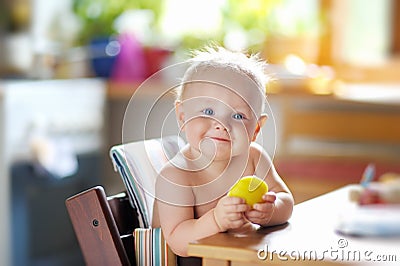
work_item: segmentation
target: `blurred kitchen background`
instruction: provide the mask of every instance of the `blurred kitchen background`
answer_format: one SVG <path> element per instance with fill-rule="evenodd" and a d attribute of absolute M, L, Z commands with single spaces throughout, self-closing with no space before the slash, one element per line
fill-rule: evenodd
<path fill-rule="evenodd" d="M 268 71 L 275 78 L 267 89 L 271 121 L 259 139 L 274 159 L 278 170 L 293 191 L 297 203 L 347 184 L 358 182 L 365 167 L 370 163 L 375 163 L 377 176 L 389 172 L 400 173 L 400 0 L 248 0 L 185 0 L 0 0 L 0 236 L 0 265 L 83 265 L 83 260 L 64 203 L 66 198 L 95 185 L 103 185 L 108 195 L 123 191 L 122 182 L 112 168 L 108 153 L 111 146 L 126 141 L 140 139 L 142 131 L 133 124 L 128 126 L 126 136 L 122 139 L 122 125 L 126 107 L 136 88 L 147 78 L 159 70 L 188 58 L 191 50 L 212 42 L 233 49 L 260 53 L 270 64 Z M 146 83 L 147 92 L 138 95 L 137 115 L 141 120 L 140 103 L 145 105 L 164 89 L 167 77 L 161 77 Z M 160 104 L 160 109 L 170 112 L 172 99 L 167 96 Z M 163 133 L 176 133 L 176 124 L 172 121 L 166 125 Z M 161 133 L 155 129 L 148 137 L 158 137 Z"/>

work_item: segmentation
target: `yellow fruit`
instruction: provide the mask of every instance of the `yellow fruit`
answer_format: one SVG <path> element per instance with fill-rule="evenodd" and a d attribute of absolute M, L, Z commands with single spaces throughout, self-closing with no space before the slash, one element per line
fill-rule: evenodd
<path fill-rule="evenodd" d="M 233 185 L 228 193 L 228 196 L 244 198 L 248 205 L 252 206 L 256 203 L 262 202 L 262 196 L 268 192 L 268 187 L 266 183 L 261 179 L 255 176 L 245 176 L 240 179 Z"/>

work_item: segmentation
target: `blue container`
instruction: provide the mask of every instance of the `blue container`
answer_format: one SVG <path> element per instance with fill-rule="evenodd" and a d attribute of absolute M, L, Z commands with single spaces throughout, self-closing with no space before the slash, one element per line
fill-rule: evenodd
<path fill-rule="evenodd" d="M 108 78 L 111 76 L 112 72 L 115 62 L 116 58 L 120 51 L 120 46 L 117 40 L 113 38 L 109 37 L 104 37 L 102 38 L 96 38 L 91 41 L 89 45 L 89 52 L 91 60 L 90 59 L 92 69 L 94 73 L 97 77 L 101 77 Z"/>

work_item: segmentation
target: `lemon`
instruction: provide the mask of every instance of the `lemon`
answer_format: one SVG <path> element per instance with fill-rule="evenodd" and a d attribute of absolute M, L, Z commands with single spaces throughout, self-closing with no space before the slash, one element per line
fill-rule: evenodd
<path fill-rule="evenodd" d="M 262 202 L 262 196 L 268 192 L 268 185 L 261 179 L 255 176 L 245 176 L 240 179 L 233 185 L 228 193 L 228 196 L 244 198 L 248 205 L 253 206 L 255 203 Z"/>

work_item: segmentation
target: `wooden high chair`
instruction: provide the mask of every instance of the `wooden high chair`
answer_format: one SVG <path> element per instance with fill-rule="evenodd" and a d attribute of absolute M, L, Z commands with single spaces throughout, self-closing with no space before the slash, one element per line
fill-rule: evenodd
<path fill-rule="evenodd" d="M 171 136 L 158 139 L 153 139 L 114 146 L 109 152 L 115 168 L 121 176 L 126 188 L 126 192 L 107 198 L 104 190 L 100 185 L 66 199 L 66 205 L 86 263 L 88 265 L 133 265 L 144 266 L 153 265 L 157 266 L 176 265 L 176 256 L 171 252 L 163 238 L 161 228 L 152 228 L 153 209 L 156 177 L 163 164 L 177 153 L 183 144 L 183 140 L 176 136 Z"/>

